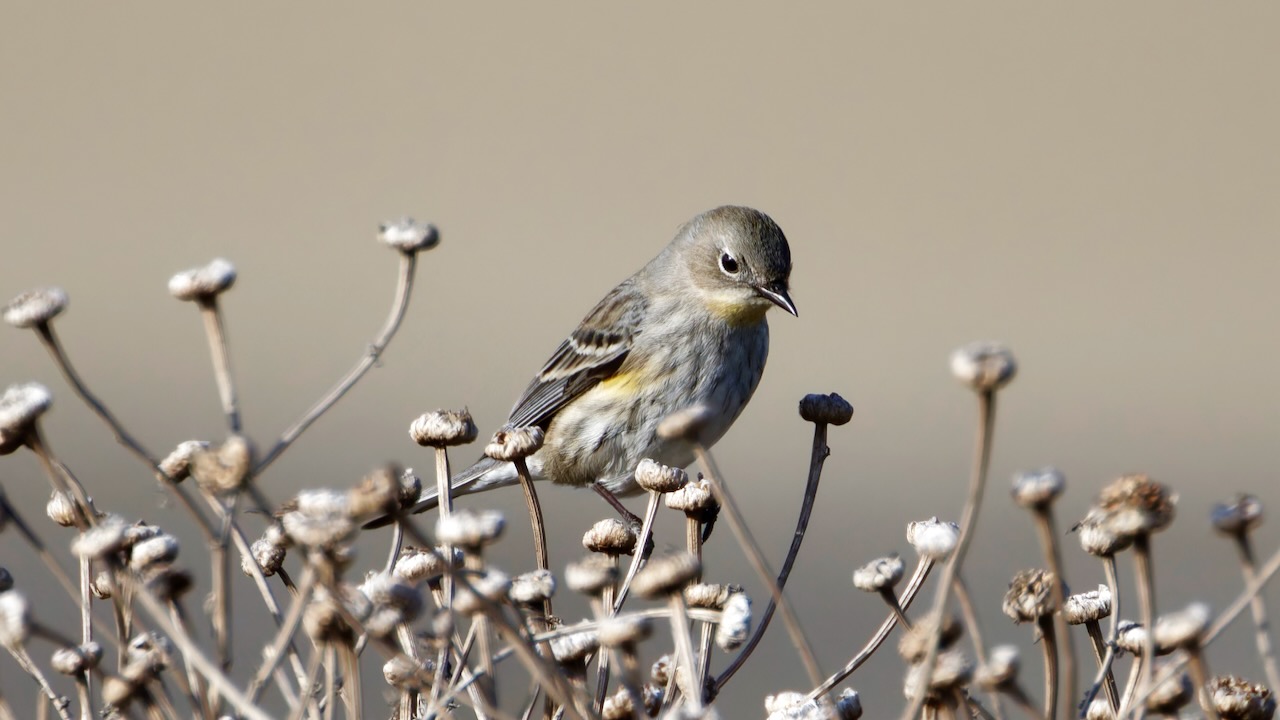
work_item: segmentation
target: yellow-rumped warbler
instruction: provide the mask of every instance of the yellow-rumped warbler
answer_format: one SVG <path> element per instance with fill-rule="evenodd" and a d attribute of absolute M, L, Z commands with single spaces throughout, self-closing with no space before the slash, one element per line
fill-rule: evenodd
<path fill-rule="evenodd" d="M 699 440 L 709 446 L 719 440 L 742 411 L 761 378 L 768 351 L 767 310 L 775 304 L 794 315 L 798 314 L 787 290 L 792 261 L 787 240 L 778 225 L 765 214 L 747 207 L 723 206 L 689 220 L 659 255 L 607 294 L 558 348 L 516 403 L 507 424 L 511 426 L 539 426 L 545 430 L 544 446 L 527 460 L 532 477 L 575 486 L 599 485 L 618 496 L 637 492 L 633 473 L 639 461 L 648 457 L 666 465 L 684 467 L 695 457 L 690 442 L 659 439 L 656 428 L 667 415 L 699 404 L 710 414 Z M 451 479 L 458 495 L 518 482 L 513 463 L 484 458 Z M 413 511 L 429 509 L 437 503 L 434 488 L 424 492 Z"/>

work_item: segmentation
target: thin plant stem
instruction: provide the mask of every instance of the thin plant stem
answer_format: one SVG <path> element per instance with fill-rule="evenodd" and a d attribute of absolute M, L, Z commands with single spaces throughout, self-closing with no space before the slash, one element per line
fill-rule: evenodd
<path fill-rule="evenodd" d="M 1045 506 L 1034 508 L 1033 515 L 1046 565 L 1055 578 L 1051 589 L 1057 635 L 1060 643 L 1064 701 L 1063 716 L 1068 718 L 1072 713 L 1074 708 L 1072 704 L 1077 697 L 1076 658 L 1072 635 L 1069 630 L 1064 613 L 1065 603 L 1065 580 L 1061 549 L 1051 508 L 1047 503 Z"/>
<path fill-rule="evenodd" d="M 201 314 L 210 348 L 215 377 L 223 410 L 231 433 L 237 434 L 242 431 L 235 386 L 231 370 L 228 344 L 216 296 L 210 296 L 197 301 Z"/>
<path fill-rule="evenodd" d="M 1209 675 L 1206 662 L 1202 653 L 1199 648 L 1193 648 L 1188 651 L 1188 663 L 1195 693 L 1195 697 L 1206 717 L 1212 720 L 1219 720 L 1219 715 L 1215 708 L 1208 690 Z"/>
<path fill-rule="evenodd" d="M 178 648 L 187 664 L 196 668 L 209 682 L 214 688 L 234 706 L 238 713 L 252 720 L 270 720 L 270 716 L 251 702 L 219 668 L 216 664 L 207 658 L 201 649 L 189 635 L 169 620 L 163 606 L 144 586 L 138 585 L 135 596 L 161 632 L 168 636 Z M 124 573 L 117 573 L 117 577 L 123 579 Z"/>
<path fill-rule="evenodd" d="M 1144 660 L 1138 688 L 1138 692 L 1147 692 L 1152 688 L 1155 651 L 1154 624 L 1156 599 L 1155 598 L 1154 571 L 1151 554 L 1150 537 L 1147 533 L 1139 533 L 1134 540 L 1135 575 L 1140 614 L 1145 631 L 1143 652 Z M 1140 720 L 1145 716 L 1145 703 L 1136 707 L 1136 717 Z"/>
<path fill-rule="evenodd" d="M 1263 595 L 1259 593 L 1253 596 L 1250 607 L 1256 630 L 1255 641 L 1258 653 L 1262 662 L 1268 686 L 1274 690 L 1280 689 L 1280 672 L 1273 649 L 1266 605 Z M 1246 530 L 1241 530 L 1235 538 L 1240 557 L 1242 573 L 1246 585 L 1252 583 L 1256 577 L 1256 567 L 1251 543 Z"/>
<path fill-rule="evenodd" d="M 1056 628 L 1056 624 L 1052 616 L 1042 616 L 1036 621 L 1041 634 L 1041 643 L 1044 655 L 1045 673 L 1044 702 L 1044 715 L 1047 720 L 1054 720 L 1057 716 L 1057 700 L 1059 684 L 1058 643 Z"/>
<path fill-rule="evenodd" d="M 1114 555 L 1104 555 L 1102 559 L 1107 582 L 1112 594 L 1112 609 L 1107 636 L 1107 651 L 1091 686 L 1085 696 L 1080 706 L 1086 711 L 1105 682 L 1109 682 L 1114 689 L 1115 683 L 1112 667 L 1116 654 L 1115 644 L 1118 637 L 1118 622 L 1121 612 L 1121 595 L 1119 586 L 1117 565 Z M 1118 714 L 1119 706 L 1112 708 Z"/>
<path fill-rule="evenodd" d="M 805 699 L 813 699 L 826 694 L 855 671 L 878 650 L 894 627 L 898 624 L 897 614 L 890 613 L 864 647 L 840 670 L 828 678 L 807 695 Z M 901 604 L 905 610 L 910 607 L 934 565 L 934 561 L 921 557 L 908 583 L 906 590 L 901 597 Z"/>
<path fill-rule="evenodd" d="M 717 500 L 727 511 L 730 526 L 740 543 L 746 548 L 753 565 L 770 592 L 770 600 L 753 635 L 727 668 L 716 678 L 712 690 L 714 697 L 742 666 L 755 650 L 769 624 L 776 609 L 781 608 L 784 622 L 813 686 L 821 682 L 822 675 L 810 646 L 796 617 L 782 594 L 802 544 L 813 509 L 824 464 L 831 451 L 827 443 L 827 423 L 817 422 L 814 426 L 814 431 L 809 469 L 803 500 L 790 547 L 775 581 L 758 549 L 741 519 L 741 515 L 724 487 L 709 451 L 701 445 L 695 447 L 700 462 L 708 472 L 708 479 Z"/>
<path fill-rule="evenodd" d="M 678 591 L 671 593 L 669 597 L 669 606 L 671 613 L 670 623 L 672 628 L 674 643 L 679 661 L 694 680 L 691 689 L 698 694 L 687 698 L 695 711 L 703 708 L 702 685 L 698 680 L 696 675 L 698 666 L 694 656 L 692 640 L 689 630 L 689 620 L 682 592 Z M 679 669 L 673 668 L 672 675 L 676 674 Z"/>
<path fill-rule="evenodd" d="M 322 648 L 316 648 L 308 663 L 303 689 L 304 694 L 297 706 L 293 708 L 288 720 L 300 720 L 311 703 L 310 699 L 312 690 L 318 680 L 324 653 Z"/>
<path fill-rule="evenodd" d="M 36 326 L 37 333 L 64 378 L 75 392 L 112 431 L 117 441 L 153 468 L 158 467 L 158 460 L 133 437 L 98 398 L 91 392 L 75 370 L 51 326 L 47 322 Z"/>
<path fill-rule="evenodd" d="M 58 713 L 61 720 L 73 720 L 68 708 L 68 703 L 56 692 L 24 646 L 20 645 L 16 645 L 7 648 L 23 669 L 37 681 L 47 699 Z"/>
<path fill-rule="evenodd" d="M 1094 620 L 1088 620 L 1085 624 L 1099 669 L 1100 681 L 1106 692 L 1109 704 L 1113 713 L 1119 712 L 1119 697 L 1113 674 L 1110 668 L 1111 659 L 1114 655 L 1114 650 L 1110 649 L 1106 640 L 1102 634 L 1100 622 Z M 1084 705 L 1085 709 L 1096 695 L 1096 691 L 1091 693 Z"/>
<path fill-rule="evenodd" d="M 945 563 L 931 611 L 932 617 L 943 618 L 955 579 L 965 558 L 980 511 L 988 472 L 996 411 L 996 398 L 994 390 L 978 392 L 979 419 L 973 465 L 967 499 L 963 509 L 957 546 Z M 929 645 L 923 663 L 922 677 L 931 677 L 936 666 L 939 649 L 937 639 Z M 912 700 L 901 720 L 911 720 L 918 715 L 924 700 L 924 693 L 920 693 Z M 942 623 L 938 622 L 936 632 L 941 632 Z"/>
<path fill-rule="evenodd" d="M 983 631 L 966 584 L 962 575 L 957 575 L 954 590 L 956 598 L 961 610 L 961 614 L 970 637 L 976 658 L 980 664 L 985 665 L 987 660 Z M 997 720 L 1003 720 L 1003 710 L 999 692 L 993 691 L 989 695 L 992 705 L 992 710 Z M 903 620 L 905 628 L 911 628 L 904 615 Z"/>
<path fill-rule="evenodd" d="M 614 613 L 619 612 L 628 595 L 631 583 L 644 561 L 644 554 L 643 549 L 647 547 L 653 530 L 653 525 L 658 508 L 659 494 L 651 491 L 642 522 L 641 530 L 637 538 L 636 549 L 611 608 Z"/>
<path fill-rule="evenodd" d="M 524 495 L 528 512 L 533 535 L 535 556 L 538 569 L 546 571 L 550 570 L 548 550 L 546 545 L 545 528 L 542 511 L 525 458 L 517 458 L 514 463 Z M 544 604 L 545 613 L 549 618 L 552 613 L 549 599 L 545 599 Z"/>
<path fill-rule="evenodd" d="M 891 610 L 897 617 L 903 627 L 909 629 L 912 627 L 912 623 L 906 615 L 901 605 L 893 588 L 889 587 L 884 587 L 878 593 Z"/>
<path fill-rule="evenodd" d="M 286 616 L 277 631 L 275 638 L 267 645 L 263 655 L 263 663 L 249 684 L 246 695 L 250 701 L 256 702 L 268 676 L 273 672 L 291 642 L 310 597 L 315 580 L 315 574 L 310 564 L 306 564 L 298 590 Z M 306 693 L 306 688 L 302 688 L 302 692 Z"/>
<path fill-rule="evenodd" d="M 407 309 L 412 289 L 416 265 L 416 255 L 412 253 L 401 253 L 400 269 L 391 312 L 379 335 L 352 369 L 300 419 L 283 432 L 275 444 L 254 469 L 254 475 L 258 475 L 269 466 L 313 423 L 348 392 L 376 363 L 399 328 Z"/>

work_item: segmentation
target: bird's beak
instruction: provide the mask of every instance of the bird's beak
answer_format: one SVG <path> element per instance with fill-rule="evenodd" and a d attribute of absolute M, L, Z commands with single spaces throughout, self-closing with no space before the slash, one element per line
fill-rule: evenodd
<path fill-rule="evenodd" d="M 798 317 L 798 312 L 796 307 L 789 295 L 785 281 L 776 281 L 768 283 L 753 286 L 757 293 L 793 315 Z"/>

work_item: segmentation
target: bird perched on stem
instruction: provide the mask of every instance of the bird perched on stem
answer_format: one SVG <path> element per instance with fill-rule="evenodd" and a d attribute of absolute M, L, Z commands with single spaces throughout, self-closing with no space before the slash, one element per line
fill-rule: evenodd
<path fill-rule="evenodd" d="M 693 443 L 687 439 L 660 439 L 656 428 L 665 417 L 692 406 L 702 406 L 707 418 L 696 440 L 707 447 L 719 440 L 741 413 L 760 381 L 768 353 L 767 311 L 775 305 L 796 316 L 797 310 L 789 295 L 790 249 L 781 228 L 764 213 L 746 207 L 722 206 L 700 214 L 684 225 L 666 248 L 640 270 L 610 291 L 562 342 L 513 407 L 507 424 L 512 427 L 537 426 L 546 431 L 543 447 L 527 459 L 532 477 L 572 486 L 594 486 L 616 496 L 639 492 L 632 473 L 641 459 L 650 458 L 665 465 L 683 467 L 694 460 Z M 453 493 L 461 495 L 519 482 L 514 464 L 485 457 L 452 478 Z M 435 488 L 425 491 L 413 508 L 416 513 L 437 506 Z"/>

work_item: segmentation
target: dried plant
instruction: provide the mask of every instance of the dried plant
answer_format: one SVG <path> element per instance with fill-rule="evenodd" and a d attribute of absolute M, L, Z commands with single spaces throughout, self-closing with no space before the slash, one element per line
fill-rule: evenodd
<path fill-rule="evenodd" d="M 3 310 L 6 323 L 34 331 L 68 384 L 129 453 L 142 461 L 206 541 L 187 554 L 163 527 L 133 521 L 95 477 L 82 478 L 58 458 L 40 423 L 55 394 L 37 383 L 13 383 L 0 397 L 0 454 L 31 451 L 51 485 L 45 514 L 58 531 L 0 495 L 0 530 L 32 548 L 79 610 L 75 618 L 52 617 L 0 568 L 0 645 L 33 680 L 41 711 L 61 717 L 238 718 L 349 718 L 710 718 L 778 612 L 811 687 L 772 693 L 760 712 L 770 718 L 861 718 L 862 698 L 844 684 L 901 627 L 896 647 L 904 662 L 902 718 L 1004 717 L 1003 701 L 1030 718 L 1171 716 L 1190 706 L 1210 718 L 1272 718 L 1278 674 L 1261 589 L 1280 568 L 1280 552 L 1258 563 L 1250 533 L 1264 518 L 1260 500 L 1241 494 L 1214 508 L 1213 527 L 1236 544 L 1244 587 L 1235 601 L 1217 616 L 1201 603 L 1159 615 L 1151 537 L 1174 522 L 1177 495 L 1145 474 L 1126 475 L 1106 486 L 1076 530 L 1083 551 L 1102 559 L 1102 578 L 1079 579 L 1096 590 L 1070 594 L 1053 504 L 1068 488 L 1063 473 L 1048 467 L 1014 477 L 1012 500 L 1032 514 L 1045 566 L 1016 574 L 1005 597 L 974 597 L 965 582 L 967 554 L 982 509 L 994 439 L 997 397 L 1017 372 L 1013 353 L 993 342 L 964 346 L 951 356 L 952 371 L 977 397 L 978 423 L 968 496 L 955 524 L 935 517 L 909 524 L 905 538 L 919 556 L 911 573 L 896 553 L 851 569 L 854 585 L 887 605 L 884 622 L 837 673 L 823 674 L 785 589 L 809 525 L 829 447 L 828 430 L 850 422 L 854 408 L 839 395 L 808 395 L 799 402 L 800 418 L 814 425 L 807 484 L 791 545 L 778 571 L 769 568 L 711 452 L 697 441 L 707 413 L 693 406 L 666 419 L 658 432 L 696 446 L 697 475 L 645 459 L 634 471 L 638 486 L 648 493 L 644 515 L 589 522 L 580 550 L 549 547 L 526 460 L 543 442 L 542 427 L 503 427 L 483 451 L 494 461 L 513 464 L 524 493 L 534 540 L 532 565 L 513 573 L 493 565 L 491 547 L 502 540 L 508 519 L 494 510 L 453 508 L 449 450 L 476 441 L 479 431 L 466 409 L 426 412 L 409 425 L 411 439 L 435 452 L 435 516 L 418 516 L 423 481 L 410 470 L 388 464 L 339 489 L 309 488 L 284 501 L 272 500 L 258 481 L 278 457 L 355 385 L 386 350 L 407 311 L 419 255 L 440 242 L 435 227 L 404 220 L 382 226 L 379 237 L 400 258 L 394 302 L 383 329 L 348 374 L 261 454 L 243 427 L 220 296 L 235 286 L 236 268 L 222 258 L 172 277 L 170 293 L 197 306 L 205 329 L 228 435 L 185 442 L 164 457 L 148 450 L 80 377 L 52 326 L 69 302 L 62 289 L 44 288 L 20 294 Z M 1269 686 L 1209 673 L 1204 651 L 1246 607 L 1252 614 L 1259 665 Z M 239 635 L 229 603 L 234 582 L 250 582 L 275 625 L 260 642 L 259 664 L 233 679 L 233 637 Z M 1013 621 L 1030 625 L 1045 657 L 1042 684 L 1021 678 L 1019 646 L 986 647 L 974 607 L 999 604 Z M 703 548 L 720 516 L 770 594 L 759 614 L 741 588 L 704 564 Z M 1139 623 L 1122 620 L 1117 555 L 1132 551 Z M 390 545 L 381 567 L 363 567 L 353 558 L 353 541 L 365 532 L 381 532 Z M 591 613 L 575 620 L 556 616 L 551 601 L 560 588 L 586 596 Z M 209 563 L 211 602 L 193 613 L 193 580 L 184 563 Z M 655 538 L 655 520 L 662 508 L 683 514 L 683 538 Z M 16 717 L 9 700 L 28 685 L 0 680 L 0 720 Z M 940 565 L 928 611 L 913 613 L 913 604 Z M 362 666 L 380 667 L 386 688 L 362 688 Z M 1091 649 L 1096 671 L 1081 672 L 1074 649 L 1076 639 Z M 640 661 L 642 649 L 663 656 L 646 672 Z M 233 553 L 246 580 L 232 573 Z M 41 535 L 66 532 L 51 545 Z M 246 528 L 266 520 L 255 538 Z"/>

